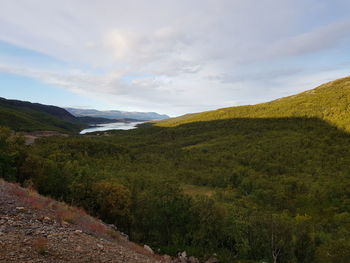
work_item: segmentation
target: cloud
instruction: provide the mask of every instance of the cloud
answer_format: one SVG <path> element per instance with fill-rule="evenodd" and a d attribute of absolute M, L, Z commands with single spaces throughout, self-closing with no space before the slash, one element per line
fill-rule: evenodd
<path fill-rule="evenodd" d="M 71 1 L 13 0 L 0 9 L 0 40 L 46 56 L 39 64 L 16 58 L 16 54 L 1 57 L 2 62 L 1 71 L 27 76 L 87 96 L 97 96 L 110 103 L 115 103 L 116 108 L 134 105 L 135 109 L 156 110 L 170 114 L 178 114 L 240 104 L 259 102 L 293 91 L 300 91 L 298 87 L 293 88 L 291 83 L 300 83 L 303 78 L 308 83 L 318 83 L 317 78 L 310 82 L 310 76 L 321 78 L 320 72 L 333 72 L 335 78 L 350 65 L 338 66 L 349 60 L 350 45 L 348 12 L 350 8 L 348 1 L 335 0 L 330 3 L 324 1 L 278 0 L 257 1 L 251 0 L 190 0 L 168 1 L 161 0 L 139 1 L 133 0 L 127 1 L 107 0 L 103 1 L 81 0 Z M 53 67 L 54 60 L 62 62 Z"/>
<path fill-rule="evenodd" d="M 333 48 L 339 46 L 343 40 L 349 40 L 350 26 L 350 20 L 346 20 L 348 21 L 338 22 L 315 29 L 315 30 L 300 34 L 281 41 L 277 44 L 273 45 L 269 53 L 272 55 L 277 56 L 285 55 L 292 56 L 299 56 L 303 55 L 322 51 L 326 49 Z"/>

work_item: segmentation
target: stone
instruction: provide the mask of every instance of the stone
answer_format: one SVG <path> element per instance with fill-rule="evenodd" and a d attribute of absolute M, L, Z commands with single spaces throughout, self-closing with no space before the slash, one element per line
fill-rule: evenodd
<path fill-rule="evenodd" d="M 204 262 L 207 263 L 220 263 L 218 259 L 216 257 L 212 257 L 210 258 L 206 261 Z"/>
<path fill-rule="evenodd" d="M 154 250 L 153 252 L 152 248 L 145 244 L 144 246 L 144 250 L 145 249 L 152 254 L 154 254 Z"/>
<path fill-rule="evenodd" d="M 172 258 L 168 255 L 163 255 L 163 259 L 162 262 L 167 263 L 171 263 L 172 262 Z"/>
<path fill-rule="evenodd" d="M 199 263 L 199 260 L 196 258 L 192 256 L 191 255 L 188 259 L 188 263 Z"/>

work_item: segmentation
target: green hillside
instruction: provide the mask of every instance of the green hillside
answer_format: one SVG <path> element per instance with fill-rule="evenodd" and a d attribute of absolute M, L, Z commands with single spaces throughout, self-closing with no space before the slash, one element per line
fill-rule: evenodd
<path fill-rule="evenodd" d="M 206 121 L 235 118 L 265 118 L 288 117 L 317 117 L 335 124 L 338 127 L 350 131 L 350 77 L 344 78 L 327 83 L 316 88 L 299 94 L 279 99 L 266 103 L 254 105 L 242 106 L 226 108 L 200 113 L 186 115 L 158 122 L 157 125 L 162 126 L 175 126 L 187 123 L 202 121 Z"/>
<path fill-rule="evenodd" d="M 87 125 L 82 124 L 79 120 L 64 110 L 58 107 L 19 101 L 15 100 L 7 100 L 0 97 L 0 126 L 5 126 L 17 131 L 34 131 L 47 130 L 63 132 L 77 132 Z"/>

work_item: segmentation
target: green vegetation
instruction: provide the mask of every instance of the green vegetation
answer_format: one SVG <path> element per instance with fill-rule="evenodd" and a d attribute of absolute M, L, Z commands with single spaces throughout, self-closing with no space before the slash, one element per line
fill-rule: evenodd
<path fill-rule="evenodd" d="M 172 127 L 146 126 L 134 130 L 108 132 L 109 136 L 98 135 L 41 138 L 32 147 L 24 146 L 21 139 L 12 135 L 8 129 L 0 129 L 0 169 L 2 177 L 35 187 L 41 193 L 80 206 L 109 223 L 114 223 L 135 241 L 148 244 L 162 253 L 174 254 L 178 251 L 187 250 L 188 254 L 205 257 L 217 252 L 222 262 L 253 262 L 304 263 L 309 262 L 346 263 L 350 257 L 350 134 L 340 127 L 342 122 L 346 126 L 348 116 L 342 113 L 335 115 L 332 120 L 337 125 L 315 117 L 265 117 L 246 116 L 188 123 Z M 330 93 L 330 101 L 334 99 L 334 84 L 349 83 L 348 78 L 328 84 L 329 92 L 323 85 L 319 89 L 324 94 Z M 332 104 L 322 105 L 319 97 L 319 109 L 329 107 L 329 112 L 338 112 Z M 253 113 L 256 106 L 238 107 Z M 272 106 L 271 114 L 278 111 Z M 291 97 L 283 100 L 295 100 Z"/>
<path fill-rule="evenodd" d="M 196 114 L 190 114 L 158 122 L 158 126 L 175 126 L 187 123 L 202 121 L 208 121 L 224 119 L 239 118 L 270 118 L 293 117 L 316 117 L 328 121 L 340 128 L 345 130 L 350 131 L 350 77 L 349 77 L 327 83 L 316 88 L 296 95 L 283 98 L 271 102 L 254 105 L 225 108 Z"/>
<path fill-rule="evenodd" d="M 46 130 L 62 132 L 76 133 L 87 126 L 64 110 L 58 107 L 34 104 L 27 102 L 15 101 L 7 100 L 0 98 L 0 125 L 8 127 L 16 131 L 31 131 Z"/>

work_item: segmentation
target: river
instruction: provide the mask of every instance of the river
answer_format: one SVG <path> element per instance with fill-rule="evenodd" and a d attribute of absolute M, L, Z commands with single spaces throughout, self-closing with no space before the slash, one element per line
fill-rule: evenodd
<path fill-rule="evenodd" d="M 95 126 L 87 128 L 81 131 L 80 134 L 84 134 L 98 131 L 117 130 L 125 130 L 134 129 L 138 127 L 135 125 L 140 124 L 144 122 L 115 122 L 117 123 L 98 124 Z"/>

